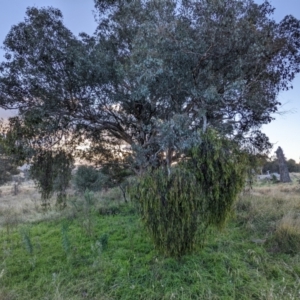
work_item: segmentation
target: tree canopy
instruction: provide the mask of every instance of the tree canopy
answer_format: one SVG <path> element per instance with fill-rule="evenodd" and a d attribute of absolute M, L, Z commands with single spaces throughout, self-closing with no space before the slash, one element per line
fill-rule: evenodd
<path fill-rule="evenodd" d="M 300 56 L 300 21 L 288 15 L 278 24 L 272 18 L 273 9 L 267 0 L 261 6 L 250 0 L 184 0 L 180 1 L 128 0 L 95 0 L 95 6 L 98 17 L 98 26 L 94 35 L 82 34 L 77 38 L 64 26 L 62 13 L 56 8 L 28 8 L 24 21 L 12 27 L 4 42 L 6 60 L 0 65 L 0 108 L 19 109 L 19 115 L 11 119 L 8 130 L 25 152 L 33 155 L 40 149 L 66 149 L 74 154 L 78 152 L 78 145 L 86 141 L 90 145 L 83 153 L 101 163 L 115 162 L 129 165 L 137 173 L 150 166 L 171 165 L 185 150 L 200 142 L 202 133 L 209 127 L 245 146 L 249 146 L 261 152 L 270 146 L 268 139 L 260 130 L 261 125 L 271 122 L 280 104 L 277 99 L 279 91 L 291 88 L 291 82 L 299 70 Z"/>

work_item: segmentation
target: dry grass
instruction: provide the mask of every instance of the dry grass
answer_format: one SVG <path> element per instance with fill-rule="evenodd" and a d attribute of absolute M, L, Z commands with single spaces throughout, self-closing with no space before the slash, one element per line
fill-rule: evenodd
<path fill-rule="evenodd" d="M 293 175 L 294 180 L 292 183 L 282 184 L 267 184 L 254 187 L 250 194 L 241 196 L 236 205 L 236 218 L 248 228 L 253 234 L 253 240 L 257 240 L 266 241 L 270 248 L 270 251 L 278 251 L 288 253 L 295 253 L 300 251 L 300 185 Z"/>
<path fill-rule="evenodd" d="M 72 214 L 77 210 L 78 206 L 82 206 L 82 202 L 84 202 L 84 195 L 77 195 L 74 189 L 69 189 L 68 192 L 69 197 L 68 202 L 68 209 L 61 211 L 59 208 L 55 207 L 56 200 L 55 196 L 50 199 L 51 208 L 46 211 L 43 209 L 39 192 L 37 191 L 33 181 L 28 181 L 19 186 L 19 193 L 14 196 L 12 191 L 13 187 L 12 183 L 4 185 L 0 187 L 1 192 L 0 195 L 0 227 L 5 227 L 8 231 L 16 227 L 19 223 L 32 222 L 43 220 L 56 218 L 64 214 Z M 122 193 L 118 187 L 101 192 L 93 193 L 93 198 L 95 198 L 95 203 L 93 203 L 94 209 L 101 209 L 102 206 L 109 207 L 123 202 Z"/>
<path fill-rule="evenodd" d="M 0 300 L 13 300 L 17 299 L 16 294 L 15 296 L 12 292 L 0 291 Z"/>
<path fill-rule="evenodd" d="M 13 190 L 13 184 L 7 184 L 0 187 L 1 192 L 0 203 L 0 227 L 5 227 L 9 230 L 15 227 L 20 223 L 28 222 L 32 222 L 45 219 L 50 218 L 57 214 L 54 210 L 50 210 L 45 213 L 41 205 L 40 195 L 36 189 L 34 184 L 31 180 L 23 183 L 19 187 L 19 192 L 17 195 L 13 195 L 12 188 Z M 56 201 L 53 199 L 53 204 Z"/>
<path fill-rule="evenodd" d="M 272 239 L 273 244 L 282 252 L 289 254 L 297 254 L 300 250 L 300 214 L 298 213 L 289 212 L 289 213 L 285 215 L 278 223 L 276 230 Z"/>
<path fill-rule="evenodd" d="M 293 184 L 278 184 L 270 187 L 264 188 L 265 187 L 254 188 L 254 189 L 250 197 L 252 203 L 256 208 L 258 214 L 273 214 L 286 213 L 292 210 L 300 210 L 300 184 L 299 187 Z"/>

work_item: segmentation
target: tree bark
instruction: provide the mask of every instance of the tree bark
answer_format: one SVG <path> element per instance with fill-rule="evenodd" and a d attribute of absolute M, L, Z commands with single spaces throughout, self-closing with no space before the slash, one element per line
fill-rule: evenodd
<path fill-rule="evenodd" d="M 281 147 L 278 147 L 277 151 L 276 149 L 276 153 L 278 160 L 280 176 L 280 181 L 285 183 L 287 182 L 291 182 L 291 178 L 290 178 L 288 170 L 287 165 L 283 151 Z"/>

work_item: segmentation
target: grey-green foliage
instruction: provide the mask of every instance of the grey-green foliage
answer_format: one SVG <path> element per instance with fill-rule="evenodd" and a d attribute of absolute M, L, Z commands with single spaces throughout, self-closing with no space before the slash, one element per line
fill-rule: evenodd
<path fill-rule="evenodd" d="M 289 15 L 277 24 L 272 17 L 273 9 L 267 1 L 259 5 L 252 0 L 189 1 L 161 0 L 123 0 L 109 1 L 95 0 L 95 7 L 98 14 L 98 28 L 94 36 L 83 34 L 76 38 L 63 24 L 61 11 L 51 8 L 28 8 L 24 22 L 12 27 L 4 42 L 7 60 L 0 65 L 0 105 L 4 107 L 19 108 L 18 120 L 24 130 L 14 138 L 22 145 L 27 139 L 37 147 L 51 146 L 61 141 L 74 151 L 80 142 L 89 139 L 91 156 L 102 162 L 119 159 L 141 174 L 148 166 L 156 167 L 165 163 L 170 165 L 179 158 L 185 144 L 190 144 L 192 136 L 198 141 L 201 131 L 209 125 L 239 141 L 247 142 L 260 150 L 270 146 L 266 137 L 260 132 L 259 127 L 271 121 L 280 104 L 276 99 L 280 90 L 289 88 L 291 81 L 299 70 L 299 42 L 300 28 L 299 21 Z M 177 139 L 172 136 L 172 130 L 165 136 L 166 126 L 179 123 L 179 116 L 188 119 L 187 126 Z M 120 147 L 125 141 L 131 148 L 132 152 Z M 62 134 L 69 138 L 61 139 Z"/>
<path fill-rule="evenodd" d="M 104 188 L 108 187 L 112 184 L 110 181 L 109 176 L 98 170 L 92 166 L 88 166 L 82 165 L 83 166 L 79 166 L 74 176 L 74 181 L 76 189 L 77 189 L 81 192 L 85 192 L 86 190 L 95 191 L 99 191 L 103 189 Z"/>

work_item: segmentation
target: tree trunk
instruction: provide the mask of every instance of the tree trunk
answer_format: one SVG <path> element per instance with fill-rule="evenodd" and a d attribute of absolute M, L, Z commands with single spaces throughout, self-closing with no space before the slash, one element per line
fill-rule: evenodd
<path fill-rule="evenodd" d="M 281 147 L 278 147 L 277 151 L 276 149 L 276 153 L 278 160 L 280 176 L 280 181 L 285 183 L 286 182 L 291 182 L 291 181 L 288 170 L 287 165 L 283 151 Z"/>

